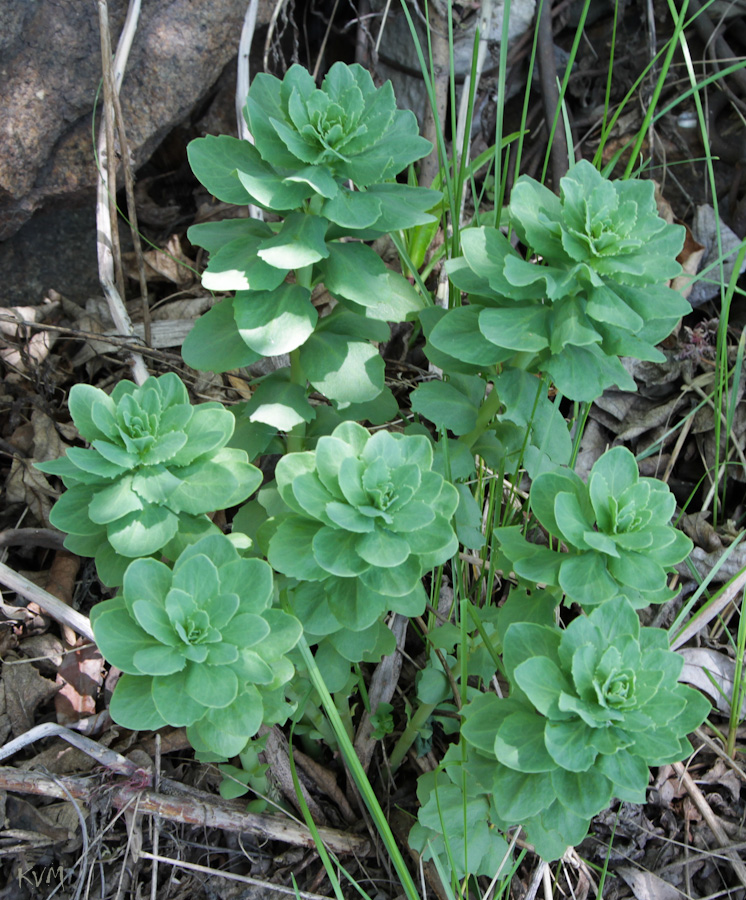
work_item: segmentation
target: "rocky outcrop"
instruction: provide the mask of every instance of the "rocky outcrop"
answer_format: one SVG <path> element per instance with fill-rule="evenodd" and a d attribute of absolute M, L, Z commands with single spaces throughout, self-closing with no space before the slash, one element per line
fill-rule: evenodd
<path fill-rule="evenodd" d="M 0 88 L 3 110 L 0 120 L 0 241 L 9 238 L 46 200 L 73 196 L 95 185 L 96 172 L 91 134 L 92 109 L 101 74 L 100 45 L 96 4 L 79 0 L 2 0 L 0 7 Z M 143 0 L 141 15 L 122 87 L 122 102 L 128 139 L 137 166 L 145 161 L 165 135 L 205 96 L 236 52 L 248 0 Z M 112 40 L 115 46 L 126 12 L 127 0 L 109 0 Z M 267 0 L 260 0 L 257 27 L 268 22 L 273 4 Z"/>

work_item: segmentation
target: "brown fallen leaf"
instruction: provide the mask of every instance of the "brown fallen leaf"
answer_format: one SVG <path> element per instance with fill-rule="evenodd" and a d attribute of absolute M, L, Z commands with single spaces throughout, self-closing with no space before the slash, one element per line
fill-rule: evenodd
<path fill-rule="evenodd" d="M 56 552 L 49 571 L 45 588 L 50 594 L 72 607 L 75 582 L 80 566 L 80 558 L 66 550 L 61 550 Z M 66 644 L 70 647 L 75 646 L 77 639 L 76 633 L 67 625 L 63 625 L 63 634 Z"/>
<path fill-rule="evenodd" d="M 658 876 L 651 872 L 635 868 L 631 866 L 620 866 L 615 870 L 628 884 L 637 900 L 681 900 L 684 896 L 678 889 Z"/>
<path fill-rule="evenodd" d="M 15 654 L 10 654 L 10 659 L 6 658 L 2 674 L 6 698 L 6 708 L 13 736 L 17 737 L 29 730 L 34 724 L 34 718 L 38 708 L 56 694 L 59 689 L 58 685 L 41 675 L 35 667 L 24 660 L 19 662 Z M 8 665 L 9 661 L 17 664 Z"/>
<path fill-rule="evenodd" d="M 682 267 L 682 274 L 673 279 L 670 285 L 673 289 L 678 291 L 687 299 L 691 293 L 693 286 L 693 279 L 697 274 L 706 250 L 705 246 L 697 241 L 688 226 L 683 223 L 685 228 L 685 240 L 682 250 L 677 258 Z"/>
<path fill-rule="evenodd" d="M 174 234 L 169 239 L 165 248 L 147 251 L 143 255 L 148 280 L 169 281 L 179 286 L 192 283 L 195 279 L 194 262 L 187 257 L 182 249 L 180 240 L 178 235 Z M 134 253 L 129 253 L 124 255 L 126 275 L 136 281 L 139 277 Z"/>
<path fill-rule="evenodd" d="M 731 703 L 734 687 L 735 661 L 721 652 L 707 648 L 686 648 L 680 652 L 685 661 L 680 680 L 696 687 L 706 695 L 723 715 L 730 715 Z M 740 713 L 742 718 L 746 716 L 746 701 L 743 702 Z"/>
<path fill-rule="evenodd" d="M 96 646 L 89 645 L 66 654 L 56 676 L 56 681 L 61 687 L 55 698 L 55 706 L 58 724 L 66 726 L 72 725 L 80 720 L 94 715 L 96 711 L 96 699 L 100 691 L 103 679 L 104 660 Z"/>

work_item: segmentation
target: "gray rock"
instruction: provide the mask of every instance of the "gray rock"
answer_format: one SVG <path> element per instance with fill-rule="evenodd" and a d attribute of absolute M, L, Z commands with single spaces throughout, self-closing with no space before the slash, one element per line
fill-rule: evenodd
<path fill-rule="evenodd" d="M 86 191 L 95 184 L 96 172 L 91 137 L 92 109 L 101 74 L 98 21 L 95 4 L 71 0 L 2 0 L 0 7 L 0 85 L 4 109 L 0 124 L 0 241 L 15 233 L 43 203 L 52 198 L 68 198 Z M 145 0 L 121 91 L 127 134 L 136 165 L 144 163 L 165 135 L 207 94 L 228 62 L 236 55 L 247 0 Z M 109 0 L 112 40 L 115 44 L 126 14 L 127 0 Z M 260 0 L 257 27 L 269 21 L 273 2 Z"/>

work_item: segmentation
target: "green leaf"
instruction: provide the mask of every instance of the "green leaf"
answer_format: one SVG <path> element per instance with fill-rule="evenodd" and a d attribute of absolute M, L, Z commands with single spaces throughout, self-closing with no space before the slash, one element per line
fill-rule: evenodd
<path fill-rule="evenodd" d="M 561 637 L 560 632 L 554 627 L 549 627 L 529 622 L 518 622 L 510 625 L 504 636 L 504 664 L 508 678 L 513 679 L 515 669 L 522 663 L 537 656 L 544 657 L 553 662 L 559 667 L 558 649 Z"/>
<path fill-rule="evenodd" d="M 210 257 L 208 265 L 203 273 L 202 282 L 206 289 L 217 292 L 258 290 L 271 291 L 278 287 L 284 280 L 290 267 L 274 266 L 257 255 L 259 248 L 267 241 L 251 235 L 236 239 L 222 247 Z"/>
<path fill-rule="evenodd" d="M 152 680 L 152 695 L 156 708 L 162 717 L 171 725 L 178 727 L 188 726 L 199 720 L 207 711 L 207 707 L 193 699 L 185 690 L 185 677 L 181 672 L 172 675 L 154 676 Z"/>
<path fill-rule="evenodd" d="M 610 449 L 603 453 L 596 461 L 591 470 L 588 481 L 589 492 L 592 502 L 594 498 L 604 507 L 603 500 L 609 497 L 618 497 L 630 486 L 638 483 L 639 477 L 639 471 L 634 455 L 626 447 L 618 446 Z M 601 478 L 600 487 L 594 490 L 594 482 L 597 478 Z"/>
<path fill-rule="evenodd" d="M 262 722 L 263 708 L 261 694 L 254 685 L 246 685 L 233 702 L 227 707 L 209 710 L 198 727 L 199 733 L 204 738 L 208 728 L 213 746 L 217 746 L 221 740 L 228 738 L 242 740 L 241 750 L 246 743 L 258 730 Z M 224 755 L 231 756 L 236 753 L 230 753 Z"/>
<path fill-rule="evenodd" d="M 113 665 L 125 672 L 135 675 L 142 674 L 134 662 L 135 653 L 144 648 L 161 645 L 152 636 L 146 633 L 131 617 L 121 596 L 111 600 L 105 601 L 96 605 L 91 612 L 91 620 L 97 644 L 103 656 Z"/>
<path fill-rule="evenodd" d="M 562 525 L 555 516 L 555 498 L 561 493 L 569 493 L 574 495 L 580 504 L 583 518 L 589 518 L 592 522 L 593 511 L 586 497 L 586 488 L 582 481 L 575 473 L 568 469 L 561 469 L 556 471 L 543 473 L 536 478 L 531 488 L 531 503 L 534 513 L 550 534 L 559 537 L 562 533 Z"/>
<path fill-rule="evenodd" d="M 534 844 L 536 850 L 544 859 L 551 860 L 561 857 L 566 850 L 568 846 L 575 846 L 581 843 L 587 834 L 589 825 L 588 819 L 577 815 L 575 811 L 570 811 L 556 800 L 551 806 L 540 814 L 538 823 L 534 820 L 526 826 L 527 836 Z"/>
<path fill-rule="evenodd" d="M 278 233 L 259 244 L 257 254 L 264 262 L 281 270 L 298 269 L 315 263 L 329 255 L 329 250 L 325 242 L 325 235 L 329 222 L 321 217 L 300 212 L 294 212 L 286 217 Z"/>
<path fill-rule="evenodd" d="M 471 746 L 490 757 L 495 757 L 495 737 L 500 724 L 505 721 L 507 717 L 517 712 L 527 710 L 513 699 L 498 698 L 494 693 L 479 693 L 462 709 L 463 719 L 461 735 Z"/>
<path fill-rule="evenodd" d="M 440 428 L 446 428 L 458 435 L 467 434 L 475 428 L 479 409 L 455 386 L 449 382 L 437 381 L 430 381 L 419 385 L 411 394 L 412 409 L 427 418 Z"/>
<path fill-rule="evenodd" d="M 593 764 L 598 754 L 590 742 L 590 737 L 593 731 L 590 727 L 583 722 L 576 719 L 568 721 L 552 721 L 547 724 L 545 734 L 545 742 L 548 751 L 559 767 L 566 769 L 572 772 L 586 772 Z"/>
<path fill-rule="evenodd" d="M 494 801 L 503 821 L 518 823 L 539 813 L 550 806 L 554 799 L 554 792 L 550 773 L 526 773 L 517 771 L 498 764 L 495 769 L 493 784 Z"/>
<path fill-rule="evenodd" d="M 354 631 L 360 631 L 368 628 L 387 610 L 387 598 L 377 594 L 366 586 L 360 578 L 336 578 L 332 577 L 326 581 L 327 596 L 330 610 L 341 625 Z"/>
<path fill-rule="evenodd" d="M 357 403 L 373 400 L 384 388 L 384 362 L 376 348 L 369 344 L 329 331 L 314 333 L 300 349 L 300 360 L 304 373 L 314 387 L 329 398 L 341 403 Z"/>
<path fill-rule="evenodd" d="M 396 182 L 370 184 L 367 193 L 382 200 L 382 213 L 375 223 L 376 230 L 390 233 L 437 221 L 432 212 L 442 199 L 442 192 L 421 187 L 416 187 Z"/>
<path fill-rule="evenodd" d="M 104 526 L 133 512 L 141 512 L 145 506 L 142 501 L 132 490 L 132 476 L 126 476 L 97 491 L 88 507 L 88 514 L 92 522 Z"/>
<path fill-rule="evenodd" d="M 361 631 L 352 631 L 344 629 L 329 636 L 327 641 L 340 655 L 344 659 L 350 662 L 356 663 L 361 661 L 376 648 L 382 632 L 388 632 L 389 639 L 393 637 L 389 629 L 379 622 L 375 622 L 372 626 Z"/>
<path fill-rule="evenodd" d="M 251 422 L 265 423 L 280 431 L 288 431 L 302 422 L 311 422 L 315 417 L 315 411 L 308 401 L 305 390 L 302 386 L 292 383 L 289 369 L 280 369 L 267 377 L 259 385 L 244 410 Z"/>
<path fill-rule="evenodd" d="M 356 537 L 356 550 L 363 559 L 373 567 L 389 568 L 401 565 L 410 556 L 410 545 L 405 538 L 392 532 L 385 528 L 378 527 L 373 531 Z"/>
<path fill-rule="evenodd" d="M 224 246 L 240 238 L 252 237 L 259 239 L 271 236 L 272 232 L 269 226 L 265 222 L 252 218 L 235 218 L 218 221 L 211 221 L 191 226 L 187 232 L 187 238 L 191 243 L 204 248 L 211 254 L 217 253 Z"/>
<path fill-rule="evenodd" d="M 313 539 L 313 554 L 320 567 L 326 572 L 339 577 L 354 577 L 359 575 L 370 567 L 370 563 L 359 554 L 358 549 L 359 534 L 352 532 L 346 532 L 325 526 L 316 533 Z"/>
<path fill-rule="evenodd" d="M 567 809 L 573 813 L 587 819 L 591 818 L 607 808 L 612 796 L 612 783 L 606 776 L 594 769 L 581 773 L 577 773 L 555 768 L 552 774 L 552 783 L 558 800 Z"/>
<path fill-rule="evenodd" d="M 353 192 L 346 188 L 340 188 L 339 192 L 331 199 L 326 201 L 321 208 L 321 214 L 343 228 L 356 231 L 366 229 L 374 225 L 381 215 L 383 207 L 382 201 L 374 195 L 369 193 Z"/>
<path fill-rule="evenodd" d="M 112 417 L 116 406 L 109 396 L 99 389 L 87 384 L 76 384 L 71 388 L 68 398 L 68 408 L 71 416 L 80 434 L 86 441 L 90 442 L 96 439 L 114 435 L 102 431 L 95 423 L 92 414 L 94 407 L 98 404 L 102 404 Z"/>
<path fill-rule="evenodd" d="M 567 718 L 567 714 L 562 714 L 558 704 L 560 696 L 563 692 L 572 692 L 572 686 L 561 669 L 552 659 L 537 655 L 532 658 L 526 659 L 513 670 L 513 679 L 526 694 L 539 712 L 553 720 Z"/>
<path fill-rule="evenodd" d="M 549 346 L 551 314 L 549 308 L 539 306 L 496 309 L 484 309 L 479 316 L 479 328 L 486 339 L 498 347 L 524 352 L 537 352 Z"/>
<path fill-rule="evenodd" d="M 484 307 L 474 304 L 449 310 L 436 324 L 429 334 L 429 340 L 432 347 L 460 360 L 482 367 L 488 367 L 509 358 L 512 353 L 490 341 L 479 331 L 479 318 Z"/>
<path fill-rule="evenodd" d="M 245 169 L 238 168 L 237 176 L 241 184 L 255 203 L 268 209 L 279 212 L 296 209 L 313 193 L 312 189 L 303 182 L 292 182 L 278 174 L 271 166 L 262 160 L 252 147 L 251 161 L 245 165 Z M 252 146 L 244 141 L 247 146 Z"/>
<path fill-rule="evenodd" d="M 156 708 L 152 697 L 152 687 L 153 679 L 148 676 L 139 676 L 126 674 L 121 676 L 116 686 L 109 705 L 109 711 L 113 720 L 123 727 L 136 731 L 154 731 L 163 727 L 168 723 L 160 714 Z"/>
<path fill-rule="evenodd" d="M 559 580 L 560 585 L 569 598 L 577 602 L 582 606 L 594 606 L 619 594 L 619 586 L 609 573 L 605 557 L 593 551 L 564 559 L 561 564 Z"/>
<path fill-rule="evenodd" d="M 310 300 L 310 290 L 295 284 L 285 284 L 273 291 L 240 293 L 236 296 L 233 306 L 235 321 L 241 338 L 250 349 L 264 356 L 274 356 L 289 352 L 301 346 L 313 332 L 319 316 Z"/>
<path fill-rule="evenodd" d="M 214 306 L 204 315 L 197 320 L 182 345 L 182 354 L 185 362 L 192 368 L 202 371 L 212 371 L 218 373 L 251 365 L 259 360 L 262 356 L 249 348 L 241 338 L 234 316 L 234 298 L 227 298 Z"/>
<path fill-rule="evenodd" d="M 327 578 L 329 573 L 318 564 L 312 550 L 314 539 L 322 527 L 322 523 L 293 516 L 281 522 L 270 542 L 267 557 L 271 566 L 285 575 L 305 581 L 317 581 Z"/>
<path fill-rule="evenodd" d="M 326 287 L 332 294 L 352 301 L 362 306 L 375 306 L 379 296 L 386 292 L 387 269 L 379 255 L 370 247 L 361 242 L 331 242 L 328 246 L 329 253 L 327 259 L 318 266 Z"/>
<path fill-rule="evenodd" d="M 254 152 L 249 143 L 229 136 L 210 136 L 193 140 L 187 147 L 187 154 L 191 168 L 198 180 L 218 199 L 224 202 L 240 205 L 249 205 L 253 199 L 238 179 L 236 170 L 244 166 L 251 168 Z"/>
<path fill-rule="evenodd" d="M 255 649 L 267 661 L 276 660 L 292 650 L 300 639 L 303 631 L 303 626 L 295 617 L 281 610 L 275 609 L 268 609 L 262 615 L 270 627 L 269 633 Z"/>
<path fill-rule="evenodd" d="M 350 661 L 343 657 L 329 641 L 322 641 L 315 654 L 315 660 L 323 677 L 325 683 L 330 692 L 337 692 L 343 690 L 350 680 Z"/>
<path fill-rule="evenodd" d="M 101 532 L 102 527 L 92 522 L 88 514 L 88 508 L 95 492 L 89 486 L 76 485 L 64 492 L 52 508 L 50 515 L 50 521 L 53 526 L 66 533 L 76 535 L 95 535 Z"/>
<path fill-rule="evenodd" d="M 642 759 L 624 749 L 620 749 L 612 755 L 601 755 L 597 761 L 597 768 L 613 783 L 613 794 L 620 799 L 635 803 L 644 803 L 646 798 L 646 789 L 649 778 L 649 768 Z"/>
<path fill-rule="evenodd" d="M 556 769 L 556 764 L 547 751 L 544 740 L 544 732 L 547 720 L 529 711 L 518 711 L 505 718 L 497 729 L 494 748 L 495 755 L 500 763 L 512 769 L 526 773 L 550 772 Z"/>
<path fill-rule="evenodd" d="M 186 661 L 182 653 L 175 647 L 159 644 L 155 646 L 145 647 L 135 652 L 133 660 L 138 672 L 142 674 L 153 675 L 171 675 L 184 669 Z"/>
<path fill-rule="evenodd" d="M 124 557 L 141 557 L 153 554 L 173 538 L 178 529 L 178 517 L 168 509 L 151 505 L 140 511 L 131 513 L 108 525 L 107 534 L 109 542 L 115 551 Z"/>
<path fill-rule="evenodd" d="M 560 535 L 566 539 L 569 544 L 583 550 L 588 550 L 589 546 L 585 539 L 585 534 L 593 531 L 594 522 L 586 517 L 584 509 L 575 493 L 558 493 L 554 502 L 554 516 L 560 527 Z M 613 555 L 617 555 L 615 550 Z"/>
<path fill-rule="evenodd" d="M 618 359 L 608 357 L 595 345 L 583 347 L 566 346 L 562 353 L 550 358 L 544 365 L 544 370 L 551 376 L 559 390 L 569 399 L 590 402 L 596 399 L 609 387 L 616 385 L 623 391 L 636 391 L 636 384 Z"/>
<path fill-rule="evenodd" d="M 234 701 L 238 694 L 238 680 L 233 670 L 225 666 L 199 665 L 190 665 L 187 670 L 184 686 L 186 693 L 203 706 L 211 708 L 221 708 L 229 706 Z"/>

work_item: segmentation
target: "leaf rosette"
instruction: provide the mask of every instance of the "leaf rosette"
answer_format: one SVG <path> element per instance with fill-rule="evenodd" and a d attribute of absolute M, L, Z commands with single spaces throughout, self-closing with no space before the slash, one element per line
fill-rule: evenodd
<path fill-rule="evenodd" d="M 442 199 L 439 192 L 392 182 L 399 172 L 431 151 L 432 144 L 420 136 L 413 112 L 397 109 L 390 81 L 377 89 L 368 71 L 359 65 L 338 63 L 333 64 L 319 89 L 305 67 L 292 65 L 282 80 L 262 72 L 252 81 L 244 113 L 254 144 L 226 136 L 195 139 L 188 147 L 190 163 L 196 175 L 218 198 L 230 203 L 252 203 L 277 212 L 290 212 L 312 199 L 316 222 L 303 219 L 305 231 L 317 229 L 316 242 L 323 246 L 324 231 L 330 222 L 346 230 L 374 229 L 379 233 L 434 221 L 428 211 Z M 358 190 L 347 187 L 350 181 Z"/>
<path fill-rule="evenodd" d="M 394 434 L 382 430 L 373 435 L 356 423 L 344 422 L 329 435 L 320 438 L 315 451 L 285 455 L 277 465 L 276 482 L 281 508 L 272 523 L 273 533 L 269 541 L 267 558 L 275 570 L 300 583 L 293 589 L 293 608 L 310 635 L 350 634 L 376 628 L 383 613 L 392 609 L 405 615 L 419 615 L 427 602 L 421 579 L 426 572 L 449 559 L 459 546 L 451 521 L 459 502 L 458 490 L 433 469 L 433 445 L 426 436 Z M 350 651 L 339 643 L 343 657 Z"/>
<path fill-rule="evenodd" d="M 186 726 L 192 744 L 226 759 L 239 753 L 263 722 L 267 723 L 283 686 L 290 680 L 295 669 L 286 655 L 299 640 L 303 628 L 293 616 L 271 607 L 273 596 L 272 570 L 264 560 L 242 558 L 228 537 L 218 534 L 205 536 L 182 552 L 172 568 L 152 558 L 134 560 L 127 569 L 120 595 L 96 605 L 90 614 L 97 644 L 106 660 L 123 671 L 109 705 L 113 720 L 132 730 L 154 730 L 165 725 Z"/>
<path fill-rule="evenodd" d="M 562 553 L 525 541 L 518 526 L 496 529 L 496 534 L 502 550 L 511 561 L 517 574 L 532 581 L 561 587 L 568 599 L 588 608 L 616 596 L 624 596 L 637 608 L 666 601 L 675 595 L 666 586 L 667 572 L 691 552 L 692 540 L 670 524 L 677 503 L 668 486 L 654 478 L 641 477 L 634 456 L 626 447 L 615 447 L 603 454 L 591 468 L 587 485 L 569 468 L 541 473 L 533 482 L 530 495 L 531 509 L 548 532 L 567 546 L 567 553 Z"/>
<path fill-rule="evenodd" d="M 684 228 L 667 223 L 658 215 L 652 181 L 608 181 L 588 161 L 581 161 L 561 180 L 559 197 L 528 176 L 522 176 L 513 188 L 509 209 L 510 224 L 531 254 L 524 259 L 497 228 L 482 227 L 465 230 L 462 235 L 463 256 L 445 263 L 453 285 L 469 294 L 470 305 L 444 315 L 428 337 L 433 349 L 481 367 L 504 361 L 518 353 L 522 368 L 549 374 L 559 389 L 573 400 L 593 400 L 612 384 L 634 391 L 635 384 L 618 359 L 621 355 L 662 362 L 665 357 L 656 347 L 691 308 L 681 295 L 664 284 L 682 271 L 676 258 L 683 245 Z M 454 353 L 454 334 L 459 338 L 458 353 Z M 534 254 L 541 262 L 530 261 Z"/>
<path fill-rule="evenodd" d="M 650 765 L 661 765 L 681 760 L 692 751 L 686 736 L 702 723 L 710 708 L 706 699 L 694 689 L 677 683 L 684 659 L 669 650 L 664 630 L 640 627 L 636 613 L 624 598 L 616 598 L 597 607 L 589 616 L 578 616 L 566 630 L 525 622 L 510 624 L 504 638 L 504 662 L 512 693 L 506 700 L 485 693 L 465 707 L 462 737 L 481 754 L 497 760 L 490 787 L 503 825 L 523 824 L 529 839 L 545 859 L 555 859 L 586 836 L 591 817 L 606 808 L 612 797 L 636 803 L 644 802 Z"/>
<path fill-rule="evenodd" d="M 110 394 L 88 385 L 74 385 L 69 395 L 69 410 L 81 437 L 91 445 L 87 448 L 70 448 L 62 458 L 37 465 L 40 470 L 60 477 L 67 489 L 52 509 L 49 521 L 68 535 L 64 545 L 76 554 L 95 557 L 99 574 L 106 583 L 119 585 L 129 559 L 155 554 L 175 540 L 178 535 L 198 535 L 216 529 L 204 514 L 216 509 L 224 509 L 242 502 L 260 485 L 262 473 L 248 461 L 245 451 L 226 447 L 235 426 L 234 416 L 216 401 L 192 406 L 186 388 L 177 375 L 172 373 L 150 378 L 141 386 L 121 380 Z"/>

